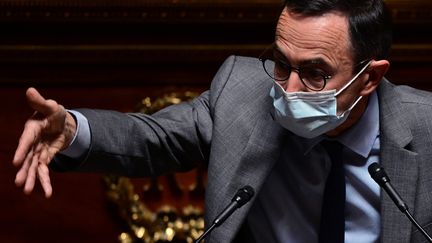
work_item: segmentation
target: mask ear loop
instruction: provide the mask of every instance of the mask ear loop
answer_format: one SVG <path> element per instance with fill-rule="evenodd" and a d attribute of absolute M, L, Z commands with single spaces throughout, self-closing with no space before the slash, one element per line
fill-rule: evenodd
<path fill-rule="evenodd" d="M 368 62 L 348 83 L 337 92 L 335 93 L 335 97 L 338 95 L 353 83 L 366 69 L 371 64 L 372 60 Z M 339 115 L 338 116 L 338 117 L 342 117 L 345 116 L 346 113 L 352 110 L 363 97 L 364 96 L 360 96 L 350 107 Z"/>
<path fill-rule="evenodd" d="M 339 115 L 337 115 L 339 118 L 345 116 L 345 113 L 350 112 L 357 104 L 363 97 L 364 96 L 360 96 L 353 104 L 354 105 L 352 105 L 346 110 Z"/>
<path fill-rule="evenodd" d="M 371 64 L 372 60 L 368 62 L 354 77 L 344 86 L 338 91 L 335 94 L 335 96 L 337 96 L 353 83 L 366 69 Z"/>

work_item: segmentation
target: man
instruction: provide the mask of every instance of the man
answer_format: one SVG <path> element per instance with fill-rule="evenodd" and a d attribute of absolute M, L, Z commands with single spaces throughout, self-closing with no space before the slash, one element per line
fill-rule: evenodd
<path fill-rule="evenodd" d="M 391 43 L 391 34 L 388 14 L 381 0 L 288 0 L 277 24 L 275 43 L 259 59 L 239 57 L 229 57 L 217 73 L 209 90 L 191 102 L 169 107 L 151 116 L 85 109 L 68 112 L 54 101 L 46 100 L 33 89 L 27 91 L 28 102 L 38 112 L 27 122 L 15 155 L 13 163 L 21 166 L 16 177 L 16 184 L 23 187 L 26 193 L 32 192 L 37 177 L 49 198 L 52 192 L 47 165 L 58 170 L 98 171 L 113 172 L 131 176 L 149 176 L 173 170 L 187 170 L 201 161 L 208 162 L 208 183 L 206 191 L 206 222 L 211 222 L 230 200 L 237 190 L 246 184 L 252 186 L 258 194 L 250 202 L 236 212 L 207 238 L 208 242 L 360 242 L 421 242 L 423 237 L 398 210 L 387 196 L 381 195 L 379 187 L 369 176 L 367 169 L 371 163 L 378 162 L 386 169 L 395 187 L 401 193 L 417 219 L 428 231 L 432 233 L 432 181 L 429 176 L 432 171 L 430 147 L 432 127 L 432 97 L 429 93 L 406 87 L 396 87 L 383 78 L 389 67 L 389 62 L 385 59 Z"/>

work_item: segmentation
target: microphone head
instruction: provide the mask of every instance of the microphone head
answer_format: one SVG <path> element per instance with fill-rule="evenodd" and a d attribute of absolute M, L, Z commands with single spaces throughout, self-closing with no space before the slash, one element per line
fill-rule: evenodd
<path fill-rule="evenodd" d="M 254 195 L 254 190 L 251 186 L 247 185 L 237 191 L 237 192 L 232 200 L 233 202 L 235 201 L 237 202 L 237 206 L 238 208 L 242 206 L 248 202 Z"/>
<path fill-rule="evenodd" d="M 381 186 L 382 186 L 386 183 L 391 181 L 390 180 L 383 168 L 378 164 L 379 163 L 373 162 L 368 168 L 369 173 L 372 178 Z"/>

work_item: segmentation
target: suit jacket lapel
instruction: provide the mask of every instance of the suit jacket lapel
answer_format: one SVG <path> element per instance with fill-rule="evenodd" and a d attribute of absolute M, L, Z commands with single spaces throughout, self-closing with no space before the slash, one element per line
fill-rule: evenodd
<path fill-rule="evenodd" d="M 247 145 L 243 155 L 240 160 L 236 169 L 236 175 L 230 180 L 229 191 L 236 191 L 241 187 L 245 185 L 250 185 L 255 191 L 255 195 L 250 202 L 241 209 L 236 214 L 228 223 L 228 221 L 220 228 L 225 228 L 227 232 L 232 232 L 231 236 L 227 235 L 223 236 L 228 238 L 230 242 L 237 232 L 245 218 L 249 210 L 256 198 L 265 180 L 270 173 L 274 165 L 280 156 L 280 148 L 279 144 L 282 144 L 281 140 L 285 131 L 271 119 L 270 114 L 265 121 L 257 123 Z M 273 139 L 274 142 L 268 144 L 268 139 Z M 220 229 L 220 233 L 225 230 Z M 218 242 L 226 242 L 224 241 L 215 241 Z M 234 194 L 231 194 L 231 199 Z"/>
<path fill-rule="evenodd" d="M 405 113 L 401 109 L 402 105 L 398 95 L 394 90 L 393 85 L 387 81 L 383 80 L 379 90 L 380 103 L 380 134 L 381 150 L 380 152 L 381 164 L 386 171 L 393 185 L 411 209 L 414 205 L 414 201 L 417 183 L 417 176 L 418 170 L 416 158 L 416 153 L 409 150 L 409 144 L 413 138 L 410 129 L 403 119 Z M 409 242 L 412 228 L 411 223 L 399 210 L 386 193 L 382 189 L 381 197 L 382 242 Z"/>
<path fill-rule="evenodd" d="M 242 139 L 236 139 L 231 142 L 247 144 L 243 150 L 236 153 L 225 155 L 223 159 L 229 161 L 221 161 L 209 164 L 209 181 L 213 183 L 207 186 L 206 197 L 208 200 L 206 203 L 206 221 L 210 224 L 214 219 L 232 199 L 237 190 L 246 185 L 249 185 L 255 189 L 255 195 L 250 202 L 237 211 L 223 224 L 213 231 L 213 233 L 206 239 L 210 242 L 228 242 L 232 241 L 244 220 L 258 193 L 265 179 L 270 172 L 280 155 L 280 148 L 284 135 L 288 133 L 272 119 L 270 112 L 271 99 L 263 89 L 257 89 L 255 104 L 248 106 L 250 110 L 242 111 L 243 121 L 253 121 L 255 123 L 239 122 L 231 128 L 223 131 L 222 137 L 230 136 L 234 133 L 243 133 Z M 217 147 L 225 145 L 227 154 L 233 144 L 213 144 Z M 215 168 L 221 163 L 225 163 L 225 168 Z M 218 143 L 223 141 L 212 141 Z"/>

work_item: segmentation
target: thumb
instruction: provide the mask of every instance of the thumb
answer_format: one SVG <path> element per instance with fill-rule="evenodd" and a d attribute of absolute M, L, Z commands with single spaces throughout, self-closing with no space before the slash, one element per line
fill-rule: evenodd
<path fill-rule="evenodd" d="M 57 108 L 57 104 L 55 101 L 51 100 L 46 100 L 36 89 L 31 87 L 26 92 L 27 101 L 31 107 L 32 108 L 37 111 L 47 116 L 55 112 Z"/>

